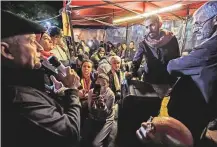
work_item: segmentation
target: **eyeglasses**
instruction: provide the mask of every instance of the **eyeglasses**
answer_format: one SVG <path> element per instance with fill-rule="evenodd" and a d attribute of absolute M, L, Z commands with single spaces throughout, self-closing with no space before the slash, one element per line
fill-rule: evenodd
<path fill-rule="evenodd" d="M 207 22 L 215 17 L 215 16 L 212 17 L 202 22 L 195 22 L 195 24 L 193 24 L 193 30 L 197 29 L 197 31 L 202 28 L 203 28 L 203 27 Z"/>

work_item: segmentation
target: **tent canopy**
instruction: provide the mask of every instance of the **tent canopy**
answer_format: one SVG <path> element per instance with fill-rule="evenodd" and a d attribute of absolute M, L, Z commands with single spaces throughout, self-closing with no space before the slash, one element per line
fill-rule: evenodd
<path fill-rule="evenodd" d="M 135 13 L 140 13 L 140 14 L 153 11 L 154 10 L 165 7 L 171 6 L 175 4 L 180 3 L 184 5 L 179 9 L 172 12 L 162 13 L 160 14 L 164 21 L 165 20 L 178 19 L 182 19 L 188 16 L 188 15 L 192 15 L 196 9 L 198 9 L 201 5 L 205 3 L 205 1 L 185 1 L 187 0 L 180 1 L 176 0 L 170 1 L 141 1 L 111 0 L 109 1 L 117 5 L 111 5 L 113 4 L 100 0 L 77 0 L 75 1 L 71 1 L 70 8 L 71 6 L 71 14 L 73 19 L 71 20 L 73 25 L 94 26 L 103 26 L 107 25 L 108 26 L 113 23 L 113 20 L 120 18 L 131 16 L 134 16 L 139 15 Z M 137 20 L 135 21 L 131 21 L 119 24 L 119 26 L 122 25 L 127 25 L 137 24 L 142 22 L 142 20 Z M 64 7 L 65 6 L 67 2 L 65 0 L 63 3 Z M 117 6 L 121 6 L 125 8 L 127 9 L 125 9 Z M 131 12 L 129 11 L 132 10 Z M 95 19 L 97 20 L 92 20 Z"/>

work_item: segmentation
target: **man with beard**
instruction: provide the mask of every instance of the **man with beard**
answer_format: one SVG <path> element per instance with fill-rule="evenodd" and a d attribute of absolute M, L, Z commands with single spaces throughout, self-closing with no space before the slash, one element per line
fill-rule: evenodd
<path fill-rule="evenodd" d="M 132 67 L 132 73 L 133 77 L 137 77 L 137 72 L 140 66 L 140 65 L 144 55 L 145 57 L 146 62 L 145 64 L 143 74 L 144 76 L 143 80 L 151 84 L 155 90 L 159 95 L 159 97 L 163 97 L 166 93 L 170 85 L 174 83 L 176 79 L 172 78 L 167 71 L 167 65 L 169 61 L 176 58 L 180 56 L 178 43 L 176 37 L 172 34 L 174 33 L 161 29 L 160 29 L 162 25 L 162 21 L 160 17 L 157 15 L 151 15 L 145 19 L 145 36 L 144 40 L 140 43 L 137 51 L 134 57 Z"/>
<path fill-rule="evenodd" d="M 210 140 L 204 137 L 206 131 L 206 127 L 210 121 L 217 117 L 217 48 L 216 44 L 217 44 L 217 1 L 211 1 L 206 3 L 202 6 L 194 13 L 193 18 L 193 34 L 196 38 L 196 45 L 192 51 L 187 55 L 170 61 L 167 68 L 170 74 L 181 77 L 174 87 L 172 91 L 170 96 L 170 100 L 167 107 L 170 117 L 165 118 L 161 117 L 155 117 L 160 121 L 153 121 L 153 128 L 155 128 L 155 132 L 153 129 L 148 130 L 148 133 L 142 133 L 141 132 L 142 136 L 147 135 L 148 136 L 142 138 L 143 141 L 157 133 L 160 129 L 164 131 L 160 133 L 167 136 L 170 131 L 174 133 L 170 136 L 173 138 L 178 137 L 179 141 L 187 137 L 189 141 L 189 138 L 186 133 L 188 131 L 182 131 L 183 125 L 189 130 L 193 138 L 191 139 L 194 143 L 193 147 L 216 147 L 216 143 L 213 141 L 217 139 L 210 135 L 214 133 L 209 131 L 210 134 L 206 135 Z M 173 127 L 174 122 L 173 124 L 170 118 L 178 120 L 181 124 L 180 123 Z M 146 129 L 148 126 L 148 122 L 142 124 Z M 214 125 L 213 128 L 209 125 L 209 129 L 214 129 Z M 160 141 L 165 143 L 165 139 Z M 167 125 L 163 125 L 166 121 Z M 179 130 L 175 134 L 175 130 Z M 186 134 L 181 134 L 183 132 Z"/>
<path fill-rule="evenodd" d="M 211 1 L 206 3 L 202 6 L 194 13 L 193 18 L 193 34 L 196 39 L 196 44 L 192 51 L 189 55 L 170 61 L 167 68 L 170 74 L 181 78 L 176 85 L 172 91 L 170 101 L 168 105 L 168 109 L 169 115 L 179 120 L 187 126 L 191 132 L 194 138 L 195 146 L 209 146 L 207 145 L 203 145 L 200 141 L 200 137 L 204 129 L 208 125 L 209 121 L 211 121 L 215 118 L 217 118 L 216 111 L 217 113 L 217 28 L 217 1 Z"/>
<path fill-rule="evenodd" d="M 2 112 L 2 142 L 3 140 L 2 146 L 9 147 L 60 147 L 58 146 L 66 147 L 70 147 L 77 144 L 80 138 L 80 105 L 77 88 L 79 85 L 79 78 L 74 71 L 67 67 L 65 78 L 59 73 L 59 78 L 66 87 L 68 88 L 63 91 L 64 96 L 51 97 L 45 92 L 44 81 L 44 71 L 41 70 L 40 53 L 43 49 L 36 40 L 36 34 L 44 33 L 44 28 L 37 24 L 24 18 L 18 16 L 10 12 L 1 10 L 2 25 L 1 40 L 1 56 L 2 78 Z M 52 80 L 54 84 L 55 89 L 57 89 L 56 85 L 61 83 L 52 76 Z M 7 26 L 8 24 L 18 24 L 14 27 Z M 60 98 L 62 98 L 60 103 Z"/>

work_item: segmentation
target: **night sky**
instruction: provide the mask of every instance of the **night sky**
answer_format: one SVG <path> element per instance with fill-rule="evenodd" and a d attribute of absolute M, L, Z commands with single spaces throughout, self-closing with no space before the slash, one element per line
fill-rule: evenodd
<path fill-rule="evenodd" d="M 46 1 L 45 3 L 51 6 L 57 10 L 58 12 L 63 6 L 63 1 Z"/>
<path fill-rule="evenodd" d="M 52 7 L 58 11 L 58 10 L 62 8 L 63 4 L 63 1 L 45 1 L 43 2 L 43 1 L 39 1 L 40 4 L 42 2 L 48 5 Z M 24 1 L 2 1 L 1 3 L 2 9 L 3 9 L 7 8 L 5 6 L 9 3 L 13 3 L 14 5 L 18 4 L 27 3 Z"/>
<path fill-rule="evenodd" d="M 2 10 L 3 9 L 8 10 L 14 12 L 14 13 L 18 13 L 22 11 L 26 13 L 27 14 L 32 15 L 31 12 L 31 8 L 28 7 L 31 7 L 31 1 L 25 2 L 27 1 L 1 1 Z M 32 1 L 32 5 L 33 3 L 37 3 L 40 5 L 38 6 L 45 4 L 52 8 L 52 12 L 50 11 L 47 12 L 51 12 L 50 15 L 53 16 L 58 15 L 59 14 L 59 10 L 63 7 L 63 1 Z M 55 25 L 59 25 L 57 26 L 62 27 L 62 18 L 61 16 L 55 19 L 55 20 L 59 23 Z M 27 7 L 20 7 L 20 5 L 24 5 Z M 34 13 L 33 11 L 33 14 L 36 14 L 38 12 Z M 33 16 L 37 17 L 35 15 Z M 39 20 L 41 20 L 40 18 Z"/>

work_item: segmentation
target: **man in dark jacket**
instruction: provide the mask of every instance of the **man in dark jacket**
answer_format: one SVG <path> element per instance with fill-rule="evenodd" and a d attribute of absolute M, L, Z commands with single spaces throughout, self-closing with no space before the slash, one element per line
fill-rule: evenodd
<path fill-rule="evenodd" d="M 189 55 L 170 61 L 167 68 L 170 74 L 181 77 L 172 91 L 170 100 L 168 105 L 168 109 L 169 115 L 179 120 L 186 125 L 193 135 L 195 146 L 200 146 L 204 147 L 209 145 L 205 145 L 200 142 L 200 137 L 204 129 L 212 119 L 217 118 L 217 57 L 217 1 L 211 1 L 206 3 L 202 6 L 194 13 L 193 18 L 194 18 L 193 25 L 193 32 L 196 38 L 196 45 L 193 50 Z"/>
<path fill-rule="evenodd" d="M 167 71 L 167 65 L 169 61 L 176 58 L 180 56 L 178 43 L 176 38 L 173 34 L 173 33 L 165 30 L 161 30 L 162 22 L 159 16 L 157 15 L 152 15 L 148 17 L 147 17 L 145 21 L 145 39 L 140 43 L 136 53 L 133 60 L 132 69 L 132 73 L 134 77 L 137 76 L 137 72 L 140 66 L 140 65 L 144 55 L 145 56 L 145 60 L 146 62 L 144 68 L 144 78 L 143 80 L 151 84 L 161 97 L 163 97 L 166 92 L 169 86 L 165 86 L 174 83 L 176 79 L 172 78 Z"/>
<path fill-rule="evenodd" d="M 131 63 L 133 59 L 136 52 L 135 45 L 133 41 L 131 41 L 128 48 L 127 49 L 125 53 L 126 57 L 125 55 L 124 61 L 127 62 L 131 61 Z"/>
<path fill-rule="evenodd" d="M 43 49 L 36 40 L 36 35 L 44 31 L 43 27 L 33 22 L 9 12 L 1 10 L 2 25 L 1 44 L 1 56 L 2 78 L 2 98 L 1 96 L 2 104 L 2 146 L 6 147 L 71 147 L 78 144 L 80 133 L 80 105 L 77 88 L 79 84 L 79 78 L 70 68 L 66 68 L 66 77 L 59 75 L 62 82 L 67 88 L 64 92 L 61 98 L 56 95 L 55 97 L 51 97 L 46 93 L 44 91 L 44 72 L 41 68 L 40 58 L 40 51 Z M 18 24 L 14 27 L 9 27 L 8 24 Z M 53 83 L 58 83 L 57 81 L 53 79 Z"/>

